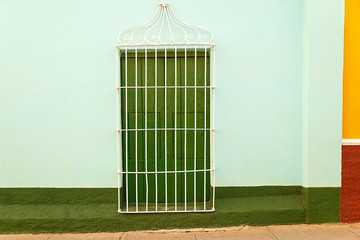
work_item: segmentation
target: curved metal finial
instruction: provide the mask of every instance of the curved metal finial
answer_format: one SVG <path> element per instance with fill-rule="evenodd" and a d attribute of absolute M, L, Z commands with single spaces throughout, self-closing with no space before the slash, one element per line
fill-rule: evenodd
<path fill-rule="evenodd" d="M 164 2 L 165 3 L 160 3 L 159 6 L 160 6 L 163 7 L 161 6 L 168 7 L 169 6 L 170 8 L 170 3 Z"/>
<path fill-rule="evenodd" d="M 214 45 L 214 39 L 213 34 L 209 29 L 188 24 L 180 20 L 174 13 L 171 7 L 170 3 L 160 3 L 157 11 L 153 18 L 144 24 L 130 27 L 124 29 L 118 34 L 117 41 L 117 46 L 155 45 L 162 45 L 185 44 L 207 44 Z"/>

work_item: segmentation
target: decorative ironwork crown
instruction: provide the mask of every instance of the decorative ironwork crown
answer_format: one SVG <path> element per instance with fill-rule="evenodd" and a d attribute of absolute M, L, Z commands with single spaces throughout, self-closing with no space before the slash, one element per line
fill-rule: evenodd
<path fill-rule="evenodd" d="M 155 15 L 151 20 L 144 24 L 130 27 L 124 29 L 118 34 L 117 41 L 118 46 L 154 45 L 200 44 L 214 44 L 214 39 L 213 34 L 209 29 L 188 24 L 180 20 L 174 13 L 171 7 L 170 3 L 160 3 Z"/>

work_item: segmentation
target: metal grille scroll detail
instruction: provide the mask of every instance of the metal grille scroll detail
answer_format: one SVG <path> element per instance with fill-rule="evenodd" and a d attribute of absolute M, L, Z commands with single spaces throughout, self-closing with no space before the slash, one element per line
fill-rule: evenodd
<path fill-rule="evenodd" d="M 174 13 L 169 3 L 161 3 L 158 8 L 154 17 L 147 23 L 126 28 L 118 34 L 116 49 L 117 152 L 118 168 L 118 213 L 210 212 L 215 210 L 215 192 L 214 125 L 215 77 L 215 45 L 213 33 L 206 28 L 190 25 L 180 20 Z"/>

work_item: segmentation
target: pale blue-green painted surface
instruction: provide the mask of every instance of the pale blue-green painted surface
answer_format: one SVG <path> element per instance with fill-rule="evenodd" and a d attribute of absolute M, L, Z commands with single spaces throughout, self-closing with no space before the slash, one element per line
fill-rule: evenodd
<path fill-rule="evenodd" d="M 303 83 L 305 88 L 303 96 L 304 102 L 304 127 L 303 176 L 303 185 L 307 187 L 320 186 L 341 186 L 341 171 L 342 107 L 343 47 L 344 7 L 344 0 L 304 0 L 304 35 L 303 39 L 304 65 Z"/>
<path fill-rule="evenodd" d="M 186 22 L 207 27 L 214 32 L 216 43 L 216 182 L 220 186 L 283 185 L 301 185 L 304 178 L 309 179 L 310 185 L 331 186 L 340 184 L 340 159 L 338 145 L 341 138 L 341 80 L 338 73 L 342 71 L 342 31 L 343 0 L 317 1 L 325 7 L 314 6 L 311 11 L 320 11 L 319 18 L 312 12 L 309 30 L 313 34 L 306 49 L 316 52 L 304 61 L 303 56 L 303 26 L 304 2 L 300 0 L 276 0 L 204 1 L 176 0 L 171 2 L 177 15 Z M 1 0 L 0 5 L 0 160 L 0 186 L 77 186 L 86 187 L 117 186 L 115 85 L 115 49 L 116 35 L 122 28 L 147 21 L 155 12 L 158 1 L 78 0 L 49 1 L 43 0 Z M 309 104 L 315 104 L 303 111 L 303 60 L 314 77 L 314 84 L 309 84 Z M 304 162 L 303 147 L 303 135 L 309 138 L 309 164 L 303 173 Z M 311 28 L 311 22 L 325 21 L 329 18 L 335 21 L 321 29 Z M 304 111 L 308 114 L 309 130 L 303 132 L 304 115 Z M 316 82 L 316 76 L 321 76 L 322 81 Z"/>

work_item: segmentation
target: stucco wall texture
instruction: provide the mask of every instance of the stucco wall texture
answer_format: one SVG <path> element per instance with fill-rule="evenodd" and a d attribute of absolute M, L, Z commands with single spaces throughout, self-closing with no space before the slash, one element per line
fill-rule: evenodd
<path fill-rule="evenodd" d="M 344 107 L 343 112 L 343 139 L 360 139 L 360 126 L 359 128 L 360 113 L 359 109 L 360 105 L 360 84 L 359 79 L 360 75 L 360 71 L 358 67 L 360 62 L 360 47 L 359 43 L 360 39 L 360 35 L 358 30 L 360 25 L 360 2 L 355 0 L 346 0 L 345 11 L 344 51 L 344 79 L 343 102 Z M 342 145 L 342 177 L 341 200 L 341 222 L 356 222 L 360 221 L 360 175 L 358 170 L 360 163 L 360 145 Z"/>
<path fill-rule="evenodd" d="M 360 205 L 359 201 L 360 197 L 360 171 L 358 171 L 358 168 L 360 160 L 360 145 L 342 145 L 342 184 L 341 191 L 340 214 L 341 222 L 356 222 L 360 221 Z"/>
<path fill-rule="evenodd" d="M 359 125 L 360 117 L 360 80 L 359 82 L 360 74 L 360 68 L 358 67 L 360 63 L 360 35 L 359 31 L 360 21 L 360 1 L 354 0 L 346 0 L 345 16 L 344 43 L 344 79 L 343 102 L 344 107 L 343 112 L 343 139 L 360 139 L 360 123 Z"/>
<path fill-rule="evenodd" d="M 341 159 L 340 154 L 341 138 L 343 34 L 344 0 L 255 0 L 208 1 L 172 0 L 171 3 L 176 14 L 186 22 L 206 27 L 214 32 L 216 44 L 216 144 L 215 149 L 217 186 L 302 185 L 308 187 L 340 186 Z M 117 33 L 127 26 L 144 23 L 153 16 L 159 1 L 77 0 L 50 1 L 44 0 L 2 0 L 0 4 L 0 112 L 0 187 L 115 187 L 117 183 L 115 83 L 115 45 Z"/>

